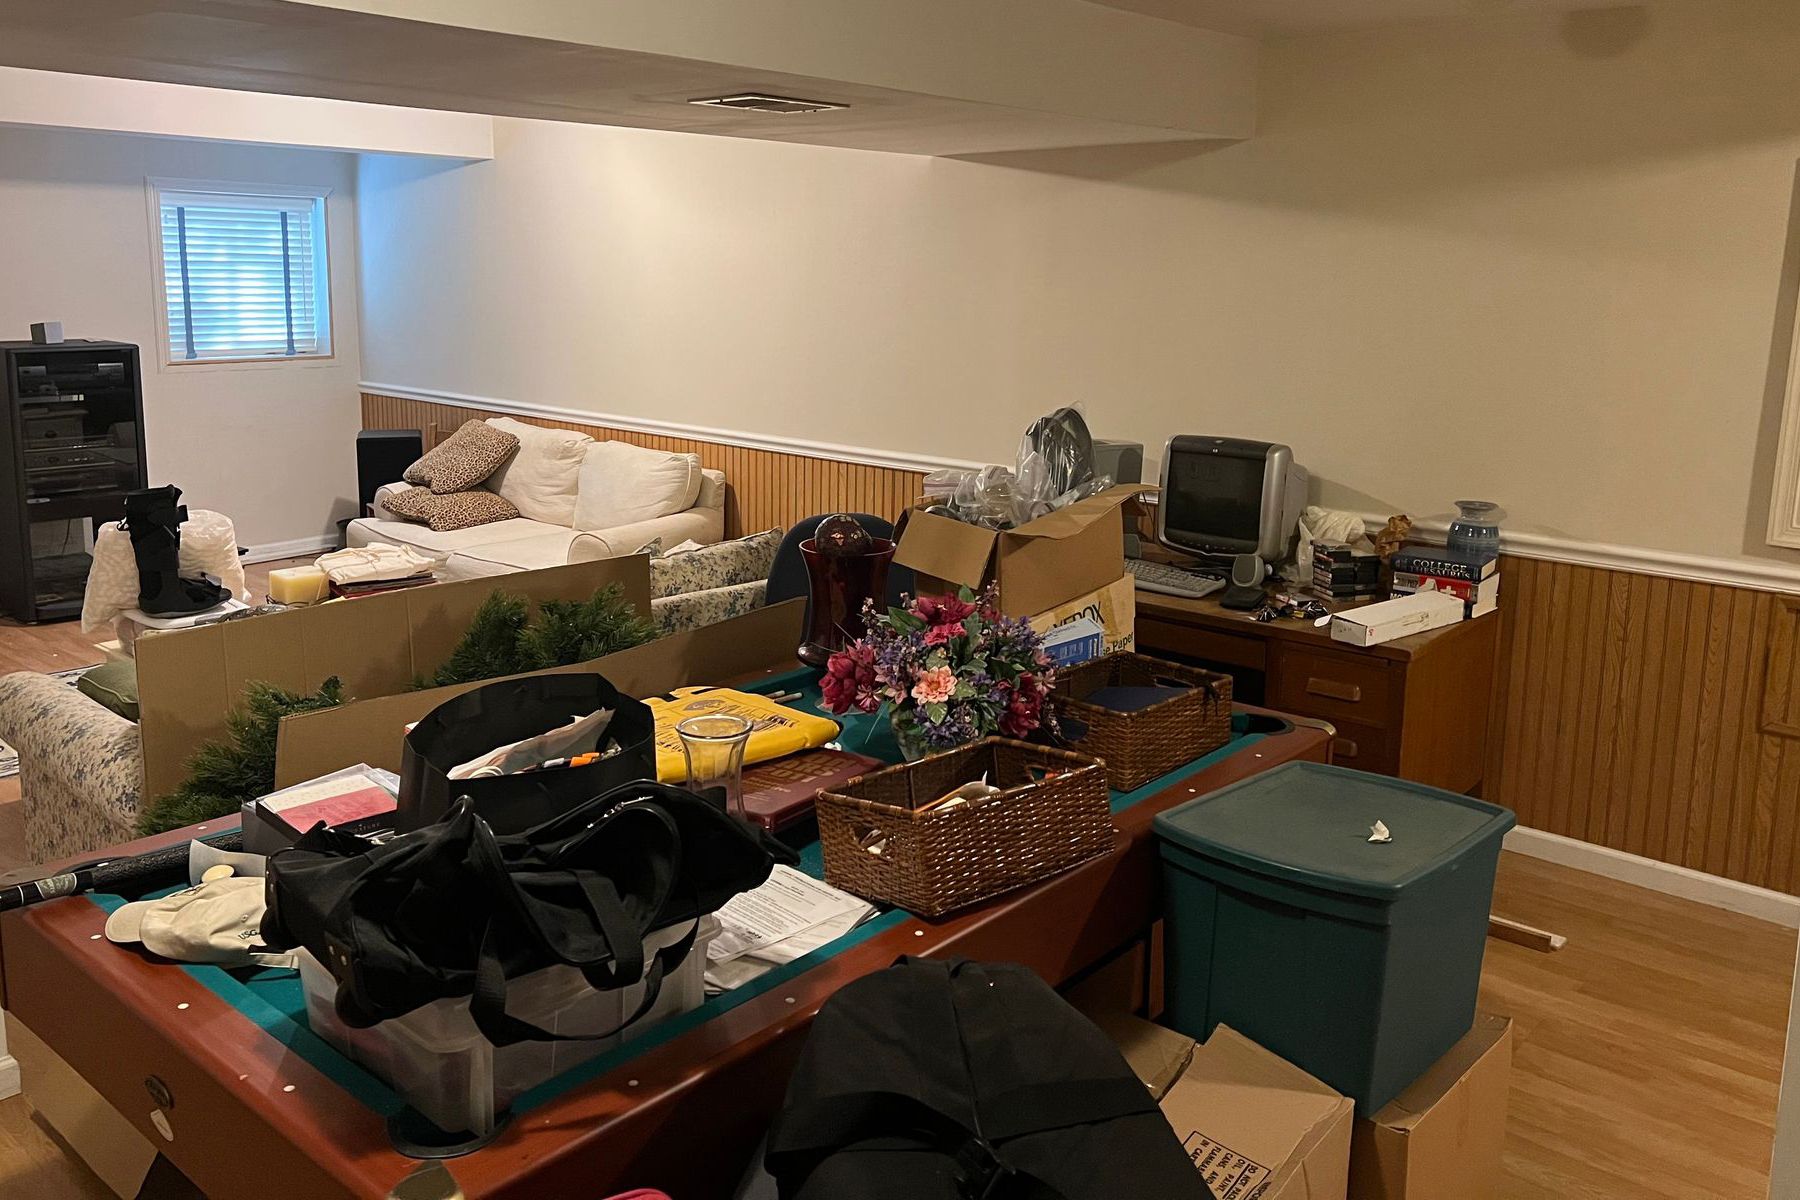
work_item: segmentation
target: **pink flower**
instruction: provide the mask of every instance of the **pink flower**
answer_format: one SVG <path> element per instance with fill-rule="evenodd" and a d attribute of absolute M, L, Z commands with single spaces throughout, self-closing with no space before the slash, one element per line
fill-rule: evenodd
<path fill-rule="evenodd" d="M 876 683 L 875 654 L 873 648 L 864 643 L 856 643 L 844 650 L 833 654 L 828 661 L 826 673 L 821 680 L 822 698 L 827 709 L 836 713 L 843 713 L 853 707 L 865 712 L 873 712 L 880 704 L 875 692 Z"/>
<path fill-rule="evenodd" d="M 942 703 L 950 699 L 955 689 L 956 683 L 954 673 L 946 665 L 923 671 L 918 677 L 911 691 L 912 698 L 920 704 Z"/>
<path fill-rule="evenodd" d="M 956 627 L 951 634 L 959 633 L 962 622 L 976 611 L 974 604 L 951 595 L 935 596 L 918 596 L 912 606 L 914 614 L 934 627 Z"/>
<path fill-rule="evenodd" d="M 961 624 L 943 624 L 929 626 L 924 633 L 923 639 L 926 646 L 939 646 L 944 645 L 966 632 Z"/>

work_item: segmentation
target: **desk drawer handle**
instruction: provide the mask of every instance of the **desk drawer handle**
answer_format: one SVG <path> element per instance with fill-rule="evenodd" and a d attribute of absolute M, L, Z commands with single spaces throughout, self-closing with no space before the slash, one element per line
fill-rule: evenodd
<path fill-rule="evenodd" d="M 1361 689 L 1359 685 L 1309 676 L 1305 690 L 1310 694 L 1352 703 L 1359 702 L 1361 698 Z"/>
<path fill-rule="evenodd" d="M 1359 749 L 1357 742 L 1352 739 L 1341 737 L 1333 739 L 1332 745 L 1333 759 L 1354 759 L 1358 757 Z"/>

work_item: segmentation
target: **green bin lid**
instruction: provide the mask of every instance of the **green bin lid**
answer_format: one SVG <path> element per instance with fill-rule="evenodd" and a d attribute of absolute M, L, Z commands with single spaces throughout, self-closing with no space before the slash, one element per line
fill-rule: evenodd
<path fill-rule="evenodd" d="M 1389 899 L 1487 839 L 1500 837 L 1516 823 L 1510 810 L 1465 796 L 1398 779 L 1318 763 L 1294 762 L 1264 772 L 1163 812 L 1154 818 L 1155 831 L 1165 844 L 1259 875 L 1344 893 Z M 1388 827 L 1391 842 L 1370 842 L 1371 828 L 1378 820 Z"/>

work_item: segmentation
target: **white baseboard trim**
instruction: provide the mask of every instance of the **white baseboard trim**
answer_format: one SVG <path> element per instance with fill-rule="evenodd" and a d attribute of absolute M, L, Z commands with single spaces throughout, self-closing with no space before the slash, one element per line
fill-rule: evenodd
<path fill-rule="evenodd" d="M 337 547 L 336 537 L 321 535 L 316 537 L 297 539 L 281 542 L 263 544 L 247 547 L 241 561 L 247 564 L 271 561 L 287 558 L 319 554 Z"/>
<path fill-rule="evenodd" d="M 19 1064 L 11 1054 L 0 1055 L 0 1100 L 4 1100 L 19 1094 L 21 1090 L 21 1078 Z"/>
<path fill-rule="evenodd" d="M 1625 882 L 1651 890 L 1760 919 L 1789 928 L 1800 929 L 1800 897 L 1763 888 L 1531 828 L 1518 827 L 1507 833 L 1504 846 L 1507 850 Z"/>
<path fill-rule="evenodd" d="M 509 400 L 433 389 L 401 387 L 366 381 L 359 385 L 364 393 L 596 425 L 655 435 L 693 438 L 721 444 L 887 468 L 926 472 L 948 467 L 977 469 L 987 464 L 949 458 L 789 438 L 626 415 Z"/>

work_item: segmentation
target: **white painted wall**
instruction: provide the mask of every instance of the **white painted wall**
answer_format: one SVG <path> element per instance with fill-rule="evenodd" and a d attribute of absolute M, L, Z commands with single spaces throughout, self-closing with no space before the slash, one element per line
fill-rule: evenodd
<path fill-rule="evenodd" d="M 101 134 L 0 128 L 0 338 L 25 338 L 33 320 L 62 320 L 67 336 L 127 340 L 141 346 L 151 482 L 178 484 L 190 506 L 216 509 L 233 517 L 241 544 L 257 546 L 335 535 L 335 518 L 350 515 L 356 499 L 353 436 L 359 425 L 355 168 L 353 156 L 322 151 L 275 149 Z M 164 367 L 154 314 L 151 231 L 145 184 L 148 177 L 328 186 L 334 190 L 327 202 L 335 357 L 320 362 Z"/>
<path fill-rule="evenodd" d="M 1079 399 L 1099 432 L 1157 444 L 1179 430 L 1288 440 L 1316 474 L 1324 501 L 1353 508 L 1443 513 L 1457 496 L 1492 496 L 1511 510 L 1519 529 L 1691 554 L 1777 556 L 1762 543 L 1781 372 L 1793 323 L 1790 230 L 1800 145 L 1800 7 L 1781 0 L 1664 3 L 1567 19 L 1544 14 L 1293 39 L 1264 47 L 1259 136 L 1206 149 L 1122 148 L 980 162 L 935 160 L 649 132 L 499 121 L 494 162 L 448 168 L 370 157 L 360 171 L 367 380 L 961 458 L 1005 458 L 1032 415 Z"/>

